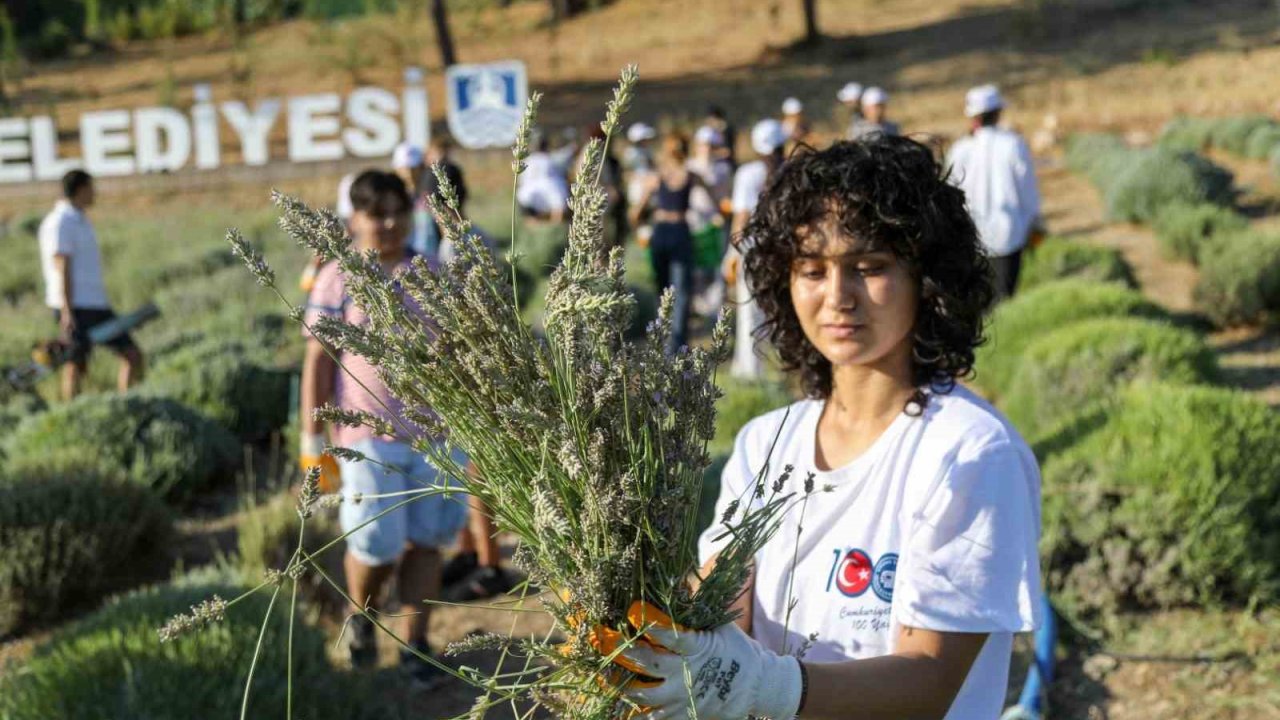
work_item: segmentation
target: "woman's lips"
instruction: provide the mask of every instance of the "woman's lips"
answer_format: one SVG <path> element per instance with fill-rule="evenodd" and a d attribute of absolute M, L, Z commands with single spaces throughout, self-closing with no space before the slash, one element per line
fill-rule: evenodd
<path fill-rule="evenodd" d="M 821 326 L 824 332 L 833 337 L 839 339 L 849 339 L 854 337 L 866 327 L 858 323 L 828 323 Z"/>

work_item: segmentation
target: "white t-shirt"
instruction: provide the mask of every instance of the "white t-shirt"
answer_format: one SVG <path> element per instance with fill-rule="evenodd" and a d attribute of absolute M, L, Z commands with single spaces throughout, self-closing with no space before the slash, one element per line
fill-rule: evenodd
<path fill-rule="evenodd" d="M 795 653 L 808 635 L 818 634 L 804 660 L 823 663 L 892 654 L 900 625 L 945 632 L 990 633 L 945 720 L 991 720 L 999 716 L 1006 691 L 1013 633 L 1032 631 L 1039 623 L 1041 589 L 1037 549 L 1040 526 L 1040 478 L 1036 461 L 1025 442 L 1000 414 L 971 392 L 959 386 L 948 395 L 932 395 L 921 418 L 902 413 L 866 452 L 844 467 L 826 473 L 815 468 L 815 432 L 824 403 L 808 399 L 757 418 L 742 429 L 723 476 L 715 523 L 700 538 L 699 550 L 703 563 L 723 547 L 721 518 L 732 499 L 752 500 L 757 474 L 768 463 L 765 492 L 787 464 L 794 465 L 790 489 L 801 493 L 807 473 L 815 473 L 815 490 L 801 516 L 799 504 L 790 511 L 769 543 L 757 554 L 752 635 L 773 651 Z M 788 591 L 798 601 L 787 624 Z"/>
<path fill-rule="evenodd" d="M 49 308 L 61 309 L 63 302 L 62 274 L 54 267 L 54 255 L 67 255 L 71 264 L 72 306 L 79 309 L 106 309 L 110 307 L 106 294 L 102 273 L 100 252 L 95 232 L 87 217 L 66 199 L 57 201 L 52 211 L 41 221 L 38 232 L 42 269 L 45 282 L 46 304 Z"/>
<path fill-rule="evenodd" d="M 548 153 L 532 153 L 526 160 L 526 168 L 519 177 L 516 194 L 518 202 L 521 206 L 542 214 L 550 214 L 556 211 L 564 211 L 567 207 L 569 196 L 567 181 L 561 169 Z"/>
<path fill-rule="evenodd" d="M 983 127 L 954 144 L 948 155 L 952 181 L 965 192 L 967 205 L 977 228 L 982 242 L 991 256 L 1000 258 L 1011 254 L 1025 247 L 1032 225 L 1040 212 L 1040 196 L 1032 157 L 1023 139 L 1012 131 L 997 127 Z"/>
<path fill-rule="evenodd" d="M 754 332 L 764 321 L 763 313 L 750 294 L 746 281 L 745 268 L 740 268 L 735 281 L 735 289 L 738 305 L 736 311 L 736 337 L 731 372 L 732 377 L 749 379 L 762 377 L 765 365 L 754 349 Z M 735 173 L 731 200 L 732 210 L 735 214 L 742 212 L 753 213 L 758 205 L 760 196 L 763 192 L 768 179 L 768 166 L 762 159 L 742 165 Z M 740 252 L 731 245 L 726 253 L 733 254 Z"/>
<path fill-rule="evenodd" d="M 335 213 L 339 218 L 345 222 L 349 222 L 354 212 L 353 205 L 350 194 L 351 188 L 356 178 L 355 172 L 342 176 L 339 183 L 336 202 Z"/>
<path fill-rule="evenodd" d="M 768 168 L 764 160 L 758 160 L 740 166 L 734 175 L 732 198 L 732 208 L 734 213 L 743 212 L 753 212 L 758 204 L 759 198 L 763 191 L 768 177 Z"/>

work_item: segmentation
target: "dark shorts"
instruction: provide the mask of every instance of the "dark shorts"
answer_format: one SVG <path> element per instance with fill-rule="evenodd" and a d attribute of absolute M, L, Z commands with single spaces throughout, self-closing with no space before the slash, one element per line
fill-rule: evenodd
<path fill-rule="evenodd" d="M 73 336 L 69 338 L 70 344 L 68 359 L 75 364 L 83 364 L 88 358 L 92 350 L 92 343 L 89 337 L 89 331 L 95 326 L 116 319 L 116 314 L 110 309 L 73 308 L 72 311 L 76 326 Z M 137 346 L 129 333 L 125 332 L 103 343 L 103 344 L 121 356 Z M 62 310 L 53 309 L 55 321 L 60 323 Z"/>

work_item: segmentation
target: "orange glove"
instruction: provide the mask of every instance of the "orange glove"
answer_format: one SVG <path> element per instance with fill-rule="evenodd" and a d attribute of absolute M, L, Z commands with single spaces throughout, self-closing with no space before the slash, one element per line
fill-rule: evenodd
<path fill-rule="evenodd" d="M 722 263 L 722 273 L 727 284 L 732 285 L 736 284 L 736 278 L 739 270 L 740 256 L 735 254 L 726 257 Z"/>
<path fill-rule="evenodd" d="M 299 284 L 300 289 L 309 293 L 313 288 L 320 268 L 322 264 L 320 258 L 315 258 L 312 262 L 308 263 L 300 277 Z"/>
<path fill-rule="evenodd" d="M 320 467 L 321 471 L 319 483 L 319 488 L 322 493 L 335 493 L 341 488 L 341 481 L 340 470 L 336 460 L 332 455 L 324 452 L 324 436 L 320 434 L 302 433 L 300 440 L 299 462 L 301 469 L 305 472 L 312 467 Z"/>

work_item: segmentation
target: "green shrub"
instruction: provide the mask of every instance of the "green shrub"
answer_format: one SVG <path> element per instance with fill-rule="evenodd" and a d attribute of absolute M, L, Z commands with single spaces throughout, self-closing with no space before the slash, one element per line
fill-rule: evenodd
<path fill-rule="evenodd" d="M 247 578 L 261 577 L 266 570 L 285 568 L 298 544 L 301 519 L 298 514 L 296 495 L 287 490 L 248 510 L 237 525 L 238 567 Z M 335 519 L 322 510 L 307 520 L 303 545 L 308 552 L 313 554 L 342 534 Z M 345 600 L 317 573 L 311 572 L 300 578 L 300 587 L 311 604 L 321 603 L 339 613 Z M 341 543 L 315 559 L 335 581 L 342 582 L 343 574 L 342 562 L 343 548 Z"/>
<path fill-rule="evenodd" d="M 716 433 L 708 449 L 712 456 L 727 455 L 732 452 L 737 434 L 751 419 L 789 404 L 794 400 L 785 386 L 778 382 L 769 380 L 752 381 L 717 377 L 717 384 L 724 395 L 716 401 Z"/>
<path fill-rule="evenodd" d="M 68 53 L 74 40 L 74 36 L 68 26 L 60 19 L 54 18 L 45 22 L 38 34 L 27 38 L 25 43 L 27 52 L 36 59 L 50 59 L 64 56 Z"/>
<path fill-rule="evenodd" d="M 1250 133 L 1244 147 L 1244 155 L 1249 159 L 1265 160 L 1269 158 L 1274 150 L 1280 146 L 1280 123 L 1272 122 L 1259 126 Z"/>
<path fill-rule="evenodd" d="M 270 358 L 236 341 L 196 343 L 164 355 L 146 381 L 147 391 L 180 401 L 214 419 L 243 440 L 250 441 L 261 439 L 285 425 L 289 417 L 291 374 L 288 370 L 270 367 Z"/>
<path fill-rule="evenodd" d="M 999 305 L 993 314 L 988 330 L 988 342 L 978 348 L 976 362 L 976 380 L 980 387 L 993 398 L 997 398 L 1007 391 L 1015 373 L 1022 360 L 1022 350 L 1039 335 L 1080 320 L 1102 317 L 1135 316 L 1160 319 L 1167 318 L 1167 313 L 1136 291 L 1115 283 L 1102 283 L 1073 279 L 1068 279 L 1044 284 Z"/>
<path fill-rule="evenodd" d="M 1151 222 L 1163 207 L 1176 202 L 1196 203 L 1209 202 L 1227 205 L 1233 198 L 1233 176 L 1229 171 L 1193 153 L 1176 151 L 1158 147 L 1135 152 L 1125 168 L 1118 172 L 1109 183 L 1102 184 L 1108 213 L 1112 219 L 1135 222 Z"/>
<path fill-rule="evenodd" d="M 21 393 L 5 398 L 0 392 L 0 458 L 4 457 L 3 448 L 5 438 L 27 417 L 35 414 L 45 409 L 45 404 L 38 398 L 26 393 Z"/>
<path fill-rule="evenodd" d="M 1080 133 L 1069 136 L 1065 148 L 1065 160 L 1067 167 L 1073 171 L 1092 178 L 1095 171 L 1108 162 L 1108 159 L 1126 153 L 1129 149 L 1122 139 L 1115 135 L 1099 133 Z"/>
<path fill-rule="evenodd" d="M 1264 115 L 1247 115 L 1224 118 L 1214 122 L 1210 135 L 1211 144 L 1216 148 L 1235 155 L 1245 155 L 1250 136 L 1259 129 L 1275 125 L 1274 121 Z"/>
<path fill-rule="evenodd" d="M 1019 291 L 1025 291 L 1048 282 L 1069 277 L 1102 282 L 1118 282 L 1131 287 L 1135 286 L 1132 270 L 1119 251 L 1065 238 L 1050 238 L 1035 248 L 1025 252 L 1018 285 Z"/>
<path fill-rule="evenodd" d="M 1201 254 L 1200 278 L 1195 290 L 1195 297 L 1200 308 L 1216 323 L 1223 326 L 1261 322 L 1270 312 L 1280 311 L 1280 235 L 1246 232 L 1216 237 L 1209 252 Z"/>
<path fill-rule="evenodd" d="M 1002 399 L 1002 409 L 1025 436 L 1032 437 L 1091 404 L 1107 400 L 1121 387 L 1137 379 L 1188 384 L 1210 383 L 1219 379 L 1216 356 L 1198 334 L 1163 323 L 1132 317 L 1102 317 L 1071 324 L 1041 335 L 1026 346 L 1007 393 Z"/>
<path fill-rule="evenodd" d="M 1111 412 L 1097 410 L 1079 417 L 1036 445 L 1042 459 L 1044 500 L 1042 547 L 1047 585 L 1056 601 L 1081 613 L 1127 608 L 1273 599 L 1280 584 L 1280 443 L 1280 414 L 1241 393 L 1220 389 L 1137 383 L 1122 392 Z"/>
<path fill-rule="evenodd" d="M 1199 152 L 1208 148 L 1211 143 L 1211 138 L 1216 120 L 1211 118 L 1206 118 L 1179 116 L 1167 122 L 1161 131 L 1158 142 L 1162 146 L 1175 150 L 1182 150 L 1194 152 Z"/>
<path fill-rule="evenodd" d="M 238 584 L 185 583 L 142 589 L 114 599 L 99 612 L 59 632 L 39 647 L 21 672 L 0 677 L 0 715 L 8 720 L 43 720 L 57 717 L 97 720 L 136 718 L 175 720 L 240 717 L 244 684 L 269 602 L 269 593 L 258 592 L 227 610 L 225 620 L 170 642 L 159 642 L 156 631 L 167 619 L 214 595 L 229 601 L 248 588 Z M 293 717 L 323 719 L 388 717 L 388 709 L 369 694 L 362 679 L 338 672 L 326 662 L 326 636 L 317 628 L 304 622 L 300 612 L 293 634 Z M 247 717 L 285 717 L 289 605 L 286 587 L 271 616 L 255 671 Z"/>
<path fill-rule="evenodd" d="M 216 480 L 230 477 L 230 470 L 239 459 L 239 445 L 229 432 L 213 421 L 174 400 L 132 394 L 86 395 L 25 420 L 10 435 L 6 444 L 7 454 L 12 461 L 68 455 L 97 456 L 107 467 L 116 468 L 132 481 L 172 501 L 184 501 Z"/>
<path fill-rule="evenodd" d="M 567 247 L 568 240 L 567 227 L 562 224 L 542 223 L 540 224 L 526 224 L 519 232 L 516 244 L 516 249 L 520 256 L 516 262 L 519 268 L 533 277 L 544 278 L 549 277 L 553 269 L 559 262 Z"/>
<path fill-rule="evenodd" d="M 0 637 L 35 622 L 55 620 L 76 606 L 99 599 L 103 593 L 122 588 L 158 570 L 172 526 L 167 510 L 152 493 L 128 481 L 108 463 L 52 455 L 45 458 L 6 462 L 0 482 Z"/>
<path fill-rule="evenodd" d="M 1155 220 L 1156 237 L 1166 256 L 1198 263 L 1202 248 L 1214 237 L 1221 234 L 1238 232 L 1248 227 L 1248 220 L 1234 210 L 1210 203 L 1191 204 L 1175 203 L 1161 209 Z"/>
<path fill-rule="evenodd" d="M 35 239 L 24 234 L 11 234 L 0 239 L 0 250 L 5 256 L 5 262 L 0 265 L 0 303 L 17 303 L 23 296 L 38 294 L 42 288 L 38 245 Z"/>

